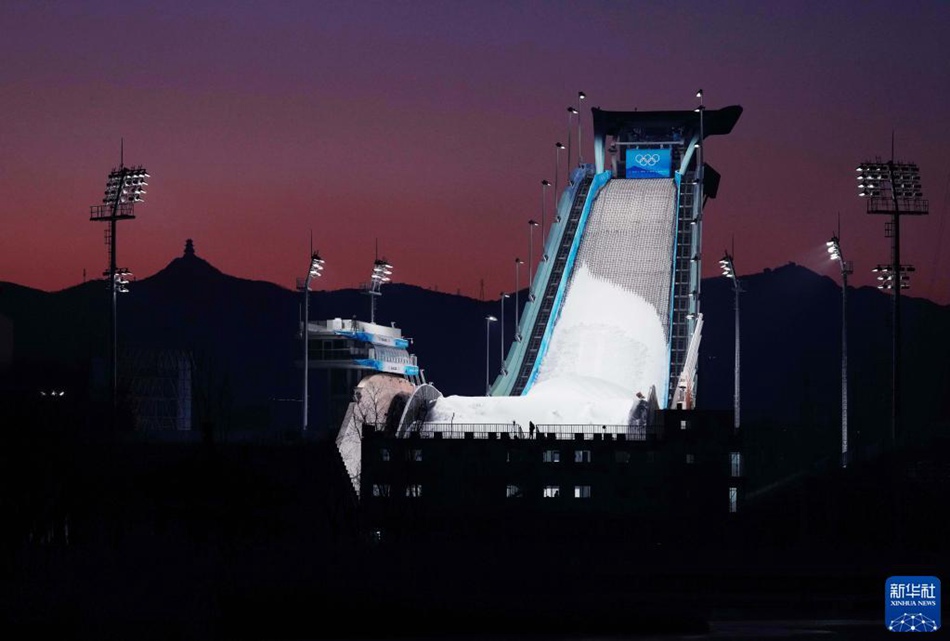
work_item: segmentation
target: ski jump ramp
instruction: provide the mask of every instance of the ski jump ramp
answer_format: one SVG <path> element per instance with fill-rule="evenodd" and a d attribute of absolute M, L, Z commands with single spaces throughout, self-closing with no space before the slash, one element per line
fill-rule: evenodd
<path fill-rule="evenodd" d="M 701 333 L 700 286 L 702 252 L 702 208 L 705 200 L 716 195 L 720 175 L 703 161 L 701 142 L 708 136 L 729 134 L 741 114 L 741 106 L 714 110 L 655 112 L 611 112 L 593 109 L 595 162 L 575 169 L 558 205 L 515 337 L 504 364 L 487 397 L 442 397 L 430 403 L 424 421 L 432 423 L 476 423 L 484 425 L 573 424 L 630 425 L 637 392 L 649 398 L 653 408 L 692 407 L 696 384 L 696 357 Z"/>

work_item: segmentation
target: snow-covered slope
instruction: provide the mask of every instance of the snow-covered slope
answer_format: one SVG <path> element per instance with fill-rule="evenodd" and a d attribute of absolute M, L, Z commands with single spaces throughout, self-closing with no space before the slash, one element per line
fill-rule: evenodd
<path fill-rule="evenodd" d="M 439 400 L 428 420 L 435 422 L 472 423 L 517 423 L 627 424 L 637 391 L 647 395 L 653 386 L 661 403 L 667 397 L 669 310 L 676 188 L 672 180 L 612 180 L 605 186 L 594 205 L 581 242 L 564 301 L 540 363 L 535 381 L 523 397 L 448 397 Z"/>

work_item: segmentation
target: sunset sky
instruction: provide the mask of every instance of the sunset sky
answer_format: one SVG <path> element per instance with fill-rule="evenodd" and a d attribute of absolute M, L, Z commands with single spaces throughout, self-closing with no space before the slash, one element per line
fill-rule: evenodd
<path fill-rule="evenodd" d="M 917 268 L 908 294 L 950 304 L 950 230 L 948 226 L 950 119 L 950 3 L 944 1 L 790 2 L 200 2 L 4 2 L 0 8 L 0 280 L 55 291 L 99 276 L 108 263 L 102 224 L 89 222 L 89 205 L 100 203 L 107 175 L 118 162 L 120 139 L 125 138 L 125 164 L 146 166 L 153 178 L 136 220 L 120 223 L 118 263 L 142 279 L 165 267 L 192 237 L 197 253 L 228 274 L 291 286 L 308 268 L 309 232 L 328 265 L 317 289 L 353 288 L 369 278 L 376 238 L 382 255 L 396 266 L 393 280 L 478 297 L 482 278 L 487 298 L 514 287 L 514 256 L 528 257 L 528 219 L 540 216 L 540 179 L 554 181 L 555 141 L 567 142 L 567 108 L 583 89 L 584 156 L 592 157 L 590 108 L 638 110 L 692 109 L 700 86 L 710 109 L 739 103 L 745 110 L 731 136 L 710 138 L 705 159 L 723 175 L 719 197 L 707 205 L 704 229 L 705 276 L 718 274 L 717 261 L 733 239 L 739 275 L 794 262 L 839 279 L 823 248 L 841 216 L 844 255 L 855 262 L 855 285 L 872 284 L 871 268 L 891 255 L 882 217 L 868 216 L 854 186 L 858 162 L 889 155 L 893 129 L 897 159 L 918 162 L 931 214 L 902 220 L 903 259 Z"/>

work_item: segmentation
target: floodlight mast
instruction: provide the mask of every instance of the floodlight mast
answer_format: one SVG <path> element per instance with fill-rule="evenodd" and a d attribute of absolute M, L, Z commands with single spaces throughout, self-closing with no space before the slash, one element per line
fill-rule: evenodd
<path fill-rule="evenodd" d="M 128 293 L 128 277 L 130 273 L 128 269 L 117 267 L 117 230 L 116 225 L 119 220 L 135 219 L 134 204 L 144 202 L 145 189 L 149 175 L 143 167 L 125 167 L 120 160 L 120 167 L 110 172 L 101 205 L 90 206 L 90 220 L 96 222 L 109 222 L 107 231 L 109 247 L 109 269 L 103 273 L 111 290 L 111 313 L 110 318 L 111 332 L 111 377 L 112 427 L 116 428 L 117 391 L 117 293 Z"/>
<path fill-rule="evenodd" d="M 741 377 L 740 364 L 740 313 L 739 296 L 742 290 L 735 270 L 733 258 L 727 251 L 719 262 L 723 275 L 732 280 L 734 292 L 735 332 L 734 375 L 734 429 L 738 432 L 740 425 L 740 411 L 741 407 L 740 386 Z"/>
<path fill-rule="evenodd" d="M 377 259 L 375 260 L 370 282 L 367 287 L 365 293 L 370 296 L 371 308 L 371 314 L 370 319 L 371 323 L 375 323 L 376 298 L 381 296 L 381 289 L 382 285 L 391 281 L 393 266 L 384 259 Z"/>
<path fill-rule="evenodd" d="M 900 247 L 900 216 L 905 215 L 927 215 L 929 211 L 929 202 L 923 198 L 918 166 L 914 163 L 898 163 L 894 161 L 892 149 L 892 159 L 887 162 L 876 161 L 862 163 L 856 168 L 858 182 L 859 196 L 867 198 L 867 213 L 891 215 L 890 224 L 885 226 L 885 235 L 892 238 L 892 260 L 890 266 L 879 266 L 875 271 L 882 272 L 886 275 L 879 278 L 883 284 L 879 288 L 892 290 L 893 295 L 892 352 L 892 404 L 890 442 L 895 445 L 900 437 L 900 348 L 901 326 L 900 302 L 901 290 L 909 287 L 907 274 L 913 271 L 913 266 L 901 264 Z"/>
<path fill-rule="evenodd" d="M 842 396 L 841 409 L 841 467 L 846 468 L 848 463 L 849 455 L 848 432 L 848 404 L 849 386 L 848 382 L 847 301 L 848 276 L 853 272 L 852 262 L 844 260 L 839 238 L 836 233 L 826 244 L 830 259 L 838 261 L 842 278 L 842 351 L 841 372 L 842 385 L 841 392 Z"/>
<path fill-rule="evenodd" d="M 312 252 L 307 275 L 304 280 L 302 287 L 304 294 L 304 312 L 303 335 L 304 350 L 303 387 L 302 431 L 306 432 L 308 428 L 309 410 L 308 406 L 309 392 L 309 296 L 312 279 L 322 277 L 325 261 L 319 256 L 319 252 Z"/>

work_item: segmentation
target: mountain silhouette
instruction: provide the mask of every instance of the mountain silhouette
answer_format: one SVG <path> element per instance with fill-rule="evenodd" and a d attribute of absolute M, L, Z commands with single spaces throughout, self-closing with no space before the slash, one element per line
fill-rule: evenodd
<path fill-rule="evenodd" d="M 292 428 L 299 423 L 301 294 L 273 284 L 228 276 L 198 256 L 189 242 L 186 251 L 153 276 L 134 282 L 128 295 L 119 296 L 119 352 L 182 350 L 192 355 L 195 364 L 196 401 L 226 406 L 230 422 L 248 428 Z M 801 456 L 834 455 L 840 443 L 841 391 L 841 289 L 836 281 L 792 263 L 742 278 L 741 319 L 742 425 L 747 443 L 774 452 L 773 467 Z M 13 328 L 13 359 L 3 380 L 8 393 L 44 384 L 47 379 L 68 380 L 81 394 L 103 384 L 102 365 L 108 354 L 109 290 L 102 280 L 48 293 L 9 283 L 0 283 L 0 310 Z M 482 395 L 485 383 L 485 315 L 500 316 L 499 300 L 484 301 L 403 284 L 389 284 L 378 301 L 377 323 L 395 323 L 413 342 L 411 348 L 427 378 L 445 394 Z M 878 442 L 888 432 L 890 416 L 890 298 L 875 288 L 849 288 L 850 422 L 853 446 Z M 919 298 L 903 298 L 903 419 L 909 433 L 946 429 L 950 413 L 941 392 L 950 388 L 950 339 L 943 330 L 950 322 L 950 309 Z M 703 280 L 704 335 L 700 351 L 698 402 L 700 409 L 725 409 L 733 407 L 734 310 L 731 280 L 717 278 Z M 369 299 L 359 290 L 312 291 L 310 319 L 368 317 Z M 490 325 L 490 379 L 499 369 L 499 322 Z M 513 333 L 513 300 L 508 301 L 504 335 L 509 342 Z M 310 399 L 318 405 L 324 390 L 315 374 Z M 310 420 L 319 425 L 319 413 Z"/>

